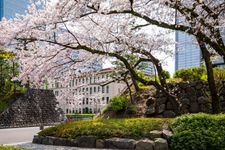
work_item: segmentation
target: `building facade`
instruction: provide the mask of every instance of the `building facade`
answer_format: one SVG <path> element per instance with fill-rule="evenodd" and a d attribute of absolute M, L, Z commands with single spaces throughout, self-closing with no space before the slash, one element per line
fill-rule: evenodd
<path fill-rule="evenodd" d="M 70 80 L 69 84 L 66 88 L 61 84 L 56 79 L 54 83 L 50 84 L 50 89 L 53 89 L 54 92 L 57 99 L 58 99 L 59 105 L 58 107 L 62 108 L 65 113 L 97 113 L 109 103 L 111 98 L 115 96 L 120 95 L 126 88 L 126 84 L 122 82 L 112 82 L 108 84 L 106 84 L 112 80 L 110 75 L 115 71 L 111 68 L 107 68 L 109 69 L 103 69 L 99 71 L 93 72 L 89 72 L 83 73 L 79 75 L 74 75 L 72 79 Z"/>
<path fill-rule="evenodd" d="M 176 37 L 175 57 L 175 70 L 184 69 L 182 68 L 197 67 L 201 65 L 201 63 L 202 57 L 200 49 L 198 45 L 195 41 L 196 41 L 195 37 L 184 32 L 176 31 L 175 35 Z"/>

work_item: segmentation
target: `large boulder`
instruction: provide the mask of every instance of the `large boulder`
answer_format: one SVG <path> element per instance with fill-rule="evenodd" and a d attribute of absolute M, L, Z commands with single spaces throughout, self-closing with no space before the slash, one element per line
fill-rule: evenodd
<path fill-rule="evenodd" d="M 106 148 L 121 149 L 134 149 L 135 147 L 136 141 L 132 139 L 118 138 L 109 138 L 111 139 L 106 139 L 105 142 L 105 146 Z"/>
<path fill-rule="evenodd" d="M 162 138 L 159 138 L 155 139 L 154 143 L 155 141 L 155 149 L 153 150 L 169 150 L 169 148 L 167 140 L 166 140 Z"/>
<path fill-rule="evenodd" d="M 139 140 L 136 144 L 135 150 L 154 150 L 154 141 L 147 139 L 142 139 L 144 140 Z"/>
<path fill-rule="evenodd" d="M 96 146 L 96 143 L 97 137 L 93 136 L 82 136 L 77 139 L 78 145 L 78 147 L 93 148 L 97 147 Z"/>

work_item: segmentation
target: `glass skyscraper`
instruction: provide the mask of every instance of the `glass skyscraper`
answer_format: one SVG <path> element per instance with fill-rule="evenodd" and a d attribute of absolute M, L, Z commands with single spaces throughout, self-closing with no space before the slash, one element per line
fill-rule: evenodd
<path fill-rule="evenodd" d="M 183 68 L 196 67 L 201 65 L 201 52 L 199 46 L 196 42 L 196 41 L 195 37 L 184 32 L 178 31 L 176 31 L 176 40 L 175 57 L 175 70 L 178 70 Z"/>
<path fill-rule="evenodd" d="M 24 14 L 27 9 L 29 4 L 29 0 L 0 0 L 0 20 L 4 17 L 8 19 L 13 18 L 17 15 L 15 14 Z"/>

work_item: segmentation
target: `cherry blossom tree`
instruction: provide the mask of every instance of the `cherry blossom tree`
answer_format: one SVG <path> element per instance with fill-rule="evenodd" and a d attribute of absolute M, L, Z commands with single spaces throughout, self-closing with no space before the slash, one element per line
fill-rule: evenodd
<path fill-rule="evenodd" d="M 146 85 L 153 85 L 170 96 L 172 100 L 172 104 L 178 108 L 178 104 L 174 96 L 168 92 L 165 77 L 163 73 L 162 62 L 156 54 L 164 55 L 170 53 L 170 41 L 165 34 L 170 31 L 164 31 L 162 35 L 159 31 L 153 32 L 157 29 L 151 27 L 154 25 L 165 29 L 182 31 L 195 36 L 201 48 L 206 64 L 208 71 L 208 79 L 211 91 L 213 102 L 213 112 L 219 112 L 219 102 L 211 67 L 209 48 L 213 49 L 217 53 L 222 56 L 225 56 L 225 48 L 221 30 L 224 25 L 224 1 L 207 1 L 189 0 L 185 1 L 175 0 L 126 0 L 122 1 L 118 0 L 109 0 L 105 1 L 95 0 L 62 0 L 54 5 L 47 5 L 45 9 L 39 10 L 33 4 L 30 7 L 26 16 L 19 16 L 13 20 L 3 20 L 0 24 L 0 41 L 1 45 L 9 46 L 13 49 L 16 49 L 22 65 L 22 72 L 18 78 L 25 82 L 30 79 L 36 86 L 42 81 L 59 73 L 66 68 L 69 68 L 77 74 L 87 64 L 101 57 L 113 57 L 121 61 L 129 72 L 132 79 L 140 82 Z M 140 62 L 148 61 L 154 64 L 158 74 L 160 81 L 146 80 L 137 75 L 136 67 Z M 139 59 L 136 66 L 131 65 L 124 56 L 128 54 L 135 54 Z M 185 20 L 183 23 L 174 23 L 174 17 L 176 12 Z M 78 50 L 80 54 L 78 59 L 73 59 L 70 54 Z"/>

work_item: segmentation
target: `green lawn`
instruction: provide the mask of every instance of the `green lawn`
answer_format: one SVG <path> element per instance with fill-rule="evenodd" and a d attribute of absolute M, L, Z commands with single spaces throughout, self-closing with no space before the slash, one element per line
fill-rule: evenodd
<path fill-rule="evenodd" d="M 0 150 L 26 150 L 24 149 L 18 148 L 10 146 L 0 146 Z"/>
<path fill-rule="evenodd" d="M 75 116 L 80 117 L 92 117 L 96 115 L 94 114 L 66 114 L 66 116 L 72 116 L 77 117 Z"/>
<path fill-rule="evenodd" d="M 96 136 L 99 138 L 108 138 L 113 137 L 130 138 L 139 139 L 144 137 L 148 137 L 150 131 L 158 129 L 162 129 L 162 125 L 170 123 L 168 119 L 150 118 L 133 118 L 129 119 L 117 119 L 99 120 L 95 120 L 79 121 L 69 122 L 53 127 L 47 128 L 39 133 L 39 135 L 44 136 L 54 136 L 64 138 L 75 138 L 79 136 L 86 135 L 91 135 Z"/>

